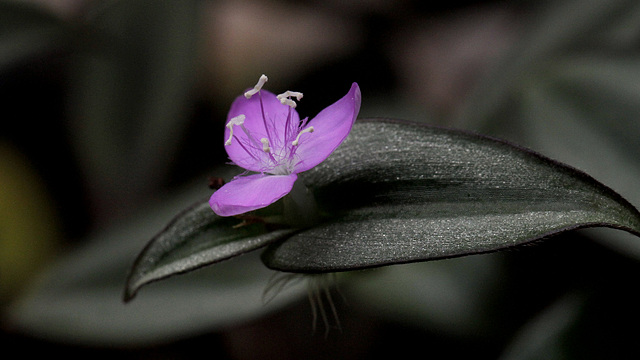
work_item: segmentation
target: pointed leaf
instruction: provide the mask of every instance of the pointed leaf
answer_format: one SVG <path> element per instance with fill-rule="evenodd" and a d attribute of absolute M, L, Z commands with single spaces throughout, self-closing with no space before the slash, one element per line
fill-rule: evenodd
<path fill-rule="evenodd" d="M 610 186 L 635 205 L 640 203 L 640 191 L 637 180 L 640 175 L 640 160 L 637 155 L 640 151 L 640 144 L 637 140 L 640 135 L 640 123 L 636 120 L 640 114 L 640 88 L 636 80 L 640 74 L 640 68 L 637 56 L 584 56 L 578 55 L 556 60 L 547 75 L 538 79 L 522 92 L 521 103 L 511 108 L 508 115 L 519 132 L 511 136 L 526 146 L 542 151 L 561 161 L 575 165 Z M 640 241 L 626 233 L 592 228 L 589 232 L 591 237 L 630 256 L 640 258 Z"/>
<path fill-rule="evenodd" d="M 622 229 L 638 235 L 640 231 L 640 213 L 617 193 L 582 172 L 527 150 L 499 140 L 459 131 L 388 120 L 357 121 L 349 138 L 327 161 L 306 173 L 301 177 L 314 192 L 321 210 L 335 214 L 334 220 L 295 235 L 286 241 L 270 246 L 263 255 L 263 260 L 269 267 L 280 270 L 302 272 L 338 271 L 459 256 L 492 251 L 526 243 L 571 229 L 600 226 Z"/>
<path fill-rule="evenodd" d="M 203 200 L 178 215 L 167 227 L 151 240 L 137 258 L 127 281 L 124 298 L 127 301 L 132 299 L 141 286 L 173 275 L 187 272 L 251 251 L 287 236 L 294 231 L 288 229 L 268 232 L 264 224 L 255 223 L 238 227 L 233 227 L 241 223 L 238 219 L 231 217 L 220 217 L 214 214 L 210 207 L 207 200 Z"/>

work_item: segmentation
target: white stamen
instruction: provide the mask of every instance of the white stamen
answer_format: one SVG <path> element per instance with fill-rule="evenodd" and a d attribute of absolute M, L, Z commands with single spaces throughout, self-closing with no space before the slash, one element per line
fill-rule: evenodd
<path fill-rule="evenodd" d="M 284 93 L 277 95 L 277 99 L 283 104 L 291 107 L 292 108 L 296 108 L 297 104 L 290 97 L 294 97 L 299 101 L 303 98 L 303 94 L 299 92 L 289 91 L 284 92 Z"/>
<path fill-rule="evenodd" d="M 282 100 L 282 98 L 288 98 L 295 97 L 299 102 L 303 97 L 303 93 L 291 91 L 287 91 L 283 93 L 276 96 L 280 100 Z"/>
<path fill-rule="evenodd" d="M 265 153 L 269 153 L 271 149 L 270 148 L 269 143 L 267 138 L 263 138 L 259 141 L 261 141 L 263 145 L 263 150 Z"/>
<path fill-rule="evenodd" d="M 296 108 L 297 104 L 292 100 L 287 98 L 284 98 L 280 99 L 280 101 L 281 103 L 290 107 L 294 109 Z"/>
<path fill-rule="evenodd" d="M 260 91 L 263 86 L 268 80 L 267 76 L 263 74 L 259 79 L 257 84 L 254 87 L 254 88 L 244 93 L 244 96 L 248 99 L 249 99 L 258 92 Z"/>
<path fill-rule="evenodd" d="M 314 128 L 315 127 L 311 126 L 307 128 L 299 132 L 299 133 L 296 138 L 292 143 L 293 146 L 297 146 L 299 143 L 300 136 L 305 133 L 312 133 L 314 132 Z"/>
<path fill-rule="evenodd" d="M 280 101 L 281 103 L 290 107 L 294 109 L 296 108 L 297 104 L 292 100 L 287 98 L 284 98 L 280 99 Z"/>
<path fill-rule="evenodd" d="M 230 131 L 229 137 L 225 143 L 226 147 L 227 146 L 231 145 L 231 143 L 233 135 L 233 127 L 234 125 L 244 127 L 245 115 L 241 114 L 237 116 L 229 120 L 229 121 L 226 125 L 227 129 L 228 127 Z"/>

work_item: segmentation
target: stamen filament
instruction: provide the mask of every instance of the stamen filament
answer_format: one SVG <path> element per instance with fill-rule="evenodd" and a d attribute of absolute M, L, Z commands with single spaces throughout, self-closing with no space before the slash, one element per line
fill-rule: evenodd
<path fill-rule="evenodd" d="M 271 141 L 273 139 L 270 132 L 270 128 L 267 123 L 267 120 L 264 108 L 264 105 L 263 100 L 261 94 L 259 97 L 260 102 L 260 106 L 262 115 L 263 122 L 268 140 Z"/>
<path fill-rule="evenodd" d="M 261 138 L 261 140 L 260 140 L 263 145 L 263 146 L 262 150 L 266 153 L 270 153 L 271 149 L 269 145 L 269 142 L 267 138 Z"/>
<path fill-rule="evenodd" d="M 244 93 L 244 96 L 248 99 L 249 99 L 254 95 L 260 91 L 263 86 L 268 80 L 267 76 L 263 74 L 259 79 L 258 82 L 254 87 L 254 88 Z"/>
<path fill-rule="evenodd" d="M 292 143 L 293 146 L 297 146 L 299 143 L 300 136 L 305 133 L 313 133 L 314 131 L 314 127 L 312 126 L 309 127 L 300 131 L 297 136 L 295 140 Z"/>
<path fill-rule="evenodd" d="M 255 161 L 259 161 L 261 160 L 257 157 L 243 145 L 241 141 L 236 137 L 236 139 L 238 143 L 248 155 L 250 155 Z"/>
<path fill-rule="evenodd" d="M 244 129 L 245 114 L 241 114 L 237 116 L 229 120 L 229 121 L 226 125 L 227 129 L 228 127 L 230 131 L 229 138 L 226 140 L 225 145 L 227 146 L 231 145 L 231 143 L 233 136 L 233 125 L 240 126 Z"/>
<path fill-rule="evenodd" d="M 284 134 L 283 143 L 285 143 L 288 141 L 289 137 L 289 128 L 290 126 L 292 109 L 290 107 L 288 110 L 287 118 L 286 120 Z"/>
<path fill-rule="evenodd" d="M 278 161 L 271 152 L 271 148 L 269 143 L 269 139 L 265 138 L 261 138 L 260 140 L 263 146 L 262 147 L 262 151 L 267 154 L 275 166 L 276 165 L 278 164 Z"/>

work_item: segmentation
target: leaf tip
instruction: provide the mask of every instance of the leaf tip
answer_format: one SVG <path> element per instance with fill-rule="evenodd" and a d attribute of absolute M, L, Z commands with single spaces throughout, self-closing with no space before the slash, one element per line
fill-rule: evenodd
<path fill-rule="evenodd" d="M 130 291 L 129 289 L 125 289 L 124 294 L 123 292 L 122 300 L 125 304 L 128 303 L 135 298 L 136 294 L 136 292 L 134 291 Z"/>
<path fill-rule="evenodd" d="M 124 291 L 122 296 L 122 300 L 125 304 L 130 302 L 135 298 L 140 287 L 141 286 L 137 286 L 133 285 L 131 279 L 128 279 L 126 283 Z"/>

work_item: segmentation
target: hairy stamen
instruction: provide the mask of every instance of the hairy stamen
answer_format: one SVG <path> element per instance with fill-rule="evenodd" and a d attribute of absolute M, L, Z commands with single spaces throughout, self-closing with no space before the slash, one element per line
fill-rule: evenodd
<path fill-rule="evenodd" d="M 227 129 L 228 127 L 230 131 L 229 137 L 226 141 L 224 146 L 228 146 L 232 144 L 231 143 L 233 135 L 233 126 L 240 126 L 244 129 L 245 114 L 241 114 L 237 116 L 229 120 L 229 121 L 226 125 Z"/>
<path fill-rule="evenodd" d="M 296 138 L 292 143 L 293 146 L 297 146 L 299 143 L 300 136 L 305 133 L 313 133 L 314 131 L 314 127 L 312 126 L 309 127 L 300 131 Z"/>
<path fill-rule="evenodd" d="M 297 104 L 290 97 L 294 97 L 299 101 L 303 98 L 303 94 L 299 92 L 289 91 L 284 92 L 284 93 L 277 95 L 277 99 L 283 104 L 291 107 L 292 108 L 296 108 Z"/>
<path fill-rule="evenodd" d="M 244 93 L 244 96 L 248 99 L 249 99 L 254 95 L 260 91 L 264 84 L 268 81 L 268 77 L 267 76 L 263 74 L 259 79 L 257 84 L 254 87 L 254 88 Z"/>

